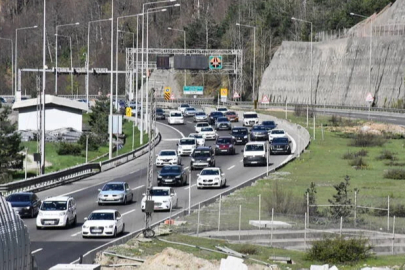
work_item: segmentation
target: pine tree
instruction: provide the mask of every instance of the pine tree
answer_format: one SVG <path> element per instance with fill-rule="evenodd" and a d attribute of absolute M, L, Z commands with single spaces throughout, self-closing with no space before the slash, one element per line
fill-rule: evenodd
<path fill-rule="evenodd" d="M 344 180 L 346 180 L 337 185 L 334 185 L 334 187 L 337 192 L 334 196 L 333 194 L 333 199 L 328 200 L 330 204 L 335 205 L 331 207 L 330 208 L 330 212 L 333 218 L 338 219 L 341 217 L 346 221 L 351 214 L 353 208 L 352 201 L 349 197 L 349 193 L 350 191 L 348 190 L 350 178 L 347 174 Z"/>

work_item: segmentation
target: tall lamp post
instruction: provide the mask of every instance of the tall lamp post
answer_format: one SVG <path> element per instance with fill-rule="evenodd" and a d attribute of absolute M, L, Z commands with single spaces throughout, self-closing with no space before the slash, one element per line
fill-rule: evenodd
<path fill-rule="evenodd" d="M 15 60 L 14 58 L 15 63 L 14 68 L 15 68 L 14 75 L 15 78 L 14 79 L 15 82 L 14 87 L 14 91 L 17 92 L 18 88 L 17 84 L 18 80 L 17 78 L 18 70 L 18 31 L 22 30 L 33 29 L 38 27 L 36 24 L 35 26 L 19 28 L 15 29 Z"/>
<path fill-rule="evenodd" d="M 253 28 L 254 32 L 254 36 L 253 55 L 253 82 L 252 99 L 253 103 L 256 99 L 255 92 L 255 76 L 256 56 L 255 58 L 256 52 L 255 54 L 256 48 L 256 37 L 255 39 L 256 26 L 246 25 L 238 23 L 236 23 L 237 26 L 241 26 L 251 28 Z"/>
<path fill-rule="evenodd" d="M 177 29 L 170 27 L 169 27 L 166 29 L 173 31 L 183 32 L 184 46 L 184 54 L 186 57 L 186 32 L 185 30 Z M 184 70 L 184 86 L 188 85 L 186 83 L 186 78 L 187 72 L 188 71 Z"/>
<path fill-rule="evenodd" d="M 311 45 L 311 63 L 310 86 L 310 100 L 311 106 L 313 103 L 312 90 L 312 86 L 313 68 L 313 26 L 312 22 L 300 19 L 298 19 L 294 17 L 290 18 L 295 21 L 306 22 L 304 23 L 309 23 L 311 27 L 311 35 L 310 39 Z"/>
<path fill-rule="evenodd" d="M 371 72 L 372 54 L 372 48 L 373 30 L 373 22 L 370 18 L 371 25 L 370 23 L 370 47 L 369 52 L 370 50 L 369 61 L 369 90 L 371 93 Z M 351 12 L 353 13 L 350 13 L 351 16 L 355 16 L 368 19 L 367 18 L 369 17 L 362 15 L 358 14 Z"/>
<path fill-rule="evenodd" d="M 58 93 L 58 28 L 69 26 L 76 26 L 80 24 L 81 23 L 78 22 L 74 23 L 66 24 L 62 25 L 58 25 L 56 26 L 55 43 L 55 95 L 59 94 Z"/>
<path fill-rule="evenodd" d="M 13 46 L 14 48 L 13 44 L 13 40 L 8 38 L 4 38 L 0 37 L 0 40 L 3 40 L 10 41 L 11 45 L 11 76 L 12 80 L 11 83 L 12 91 L 12 95 L 14 95 L 14 80 L 13 82 L 14 76 L 13 77 L 14 72 L 13 70 L 14 68 L 14 59 Z"/>
<path fill-rule="evenodd" d="M 70 57 L 70 62 L 71 72 L 73 72 L 72 57 L 72 40 L 70 36 L 58 35 L 58 37 L 68 38 L 69 40 Z M 73 90 L 73 75 L 74 74 L 70 73 L 71 81 L 71 86 L 72 96 L 74 95 Z M 56 60 L 57 58 L 57 52 L 56 54 Z M 54 79 L 57 80 L 57 77 Z M 57 64 L 57 59 L 56 62 Z M 56 68 L 57 70 L 57 67 Z"/>

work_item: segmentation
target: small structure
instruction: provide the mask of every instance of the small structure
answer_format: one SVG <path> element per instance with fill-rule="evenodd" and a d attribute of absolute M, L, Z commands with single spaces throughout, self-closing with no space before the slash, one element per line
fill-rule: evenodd
<path fill-rule="evenodd" d="M 72 128 L 80 132 L 82 131 L 82 113 L 87 110 L 87 104 L 73 100 L 50 95 L 45 95 L 45 130 L 48 131 L 65 128 Z M 40 97 L 37 98 L 24 100 L 14 103 L 12 107 L 13 110 L 18 110 L 18 130 L 37 130 L 40 117 Z"/>

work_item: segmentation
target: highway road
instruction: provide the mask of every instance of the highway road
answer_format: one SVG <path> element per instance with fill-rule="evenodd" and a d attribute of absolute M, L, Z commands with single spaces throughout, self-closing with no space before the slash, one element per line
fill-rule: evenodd
<path fill-rule="evenodd" d="M 82 239 L 81 232 L 81 226 L 84 220 L 93 210 L 109 208 L 119 210 L 124 216 L 124 221 L 126 225 L 126 233 L 135 231 L 144 228 L 144 214 L 141 210 L 140 201 L 145 190 L 147 171 L 146 167 L 147 161 L 147 154 L 135 160 L 125 164 L 119 167 L 73 183 L 37 193 L 42 200 L 47 197 L 61 195 L 69 195 L 74 197 L 77 203 L 78 223 L 76 227 L 67 229 L 52 229 L 36 230 L 35 219 L 28 218 L 24 220 L 29 229 L 30 237 L 32 244 L 32 250 L 35 256 L 39 269 L 47 269 L 59 263 L 69 263 L 77 259 L 86 252 L 112 240 L 113 239 Z M 242 160 L 243 156 L 241 151 L 243 146 L 237 146 L 237 154 L 230 156 L 216 156 L 216 165 L 222 168 L 226 175 L 228 186 L 224 189 L 208 189 L 198 190 L 195 185 L 198 171 L 192 171 L 191 188 L 192 206 L 223 192 L 228 188 L 242 183 L 252 178 L 258 177 L 266 172 L 266 167 L 242 167 Z M 98 206 L 96 200 L 99 188 L 108 181 L 126 181 L 134 191 L 135 202 L 128 205 Z M 191 118 L 186 118 L 186 125 L 169 126 L 166 121 L 158 121 L 158 128 L 162 135 L 162 140 L 156 149 L 156 153 L 162 149 L 176 149 L 176 141 L 180 138 L 194 132 L 194 125 Z M 174 213 L 188 208 L 188 187 L 175 187 L 179 200 L 177 209 L 173 209 Z M 270 157 L 270 170 L 294 156 L 280 155 Z M 170 213 L 164 212 L 154 212 L 152 223 L 168 218 Z M 290 133 L 292 141 L 292 147 L 293 153 L 296 148 L 297 134 Z M 183 167 L 189 167 L 190 157 L 182 157 Z M 218 135 L 229 135 L 228 131 L 219 131 Z M 154 184 L 156 184 L 157 171 L 155 167 L 154 174 Z M 205 145 L 213 145 L 215 141 L 207 141 Z M 238 126 L 243 124 L 239 122 L 232 125 Z M 283 123 L 278 126 L 283 127 Z"/>

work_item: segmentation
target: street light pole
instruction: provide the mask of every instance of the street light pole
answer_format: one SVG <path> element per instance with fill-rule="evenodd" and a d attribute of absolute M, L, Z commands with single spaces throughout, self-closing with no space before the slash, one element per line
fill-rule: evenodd
<path fill-rule="evenodd" d="M 311 27 L 311 35 L 310 39 L 311 53 L 311 59 L 310 84 L 310 100 L 311 106 L 313 103 L 312 85 L 313 69 L 313 26 L 312 22 L 301 19 L 298 19 L 294 17 L 293 17 L 290 19 L 297 21 L 306 22 L 304 23 L 309 23 Z M 316 100 L 315 98 L 315 102 L 316 104 Z"/>
<path fill-rule="evenodd" d="M 18 88 L 17 84 L 18 78 L 17 80 L 18 68 L 18 45 L 18 32 L 19 30 L 23 30 L 36 28 L 38 27 L 36 24 L 35 26 L 19 28 L 15 29 L 15 55 L 14 62 L 15 60 L 14 69 L 15 67 L 14 76 L 14 83 L 15 81 L 14 87 L 14 91 L 17 92 Z"/>
<path fill-rule="evenodd" d="M 112 9 L 111 18 L 111 63 L 110 68 L 111 72 L 110 77 L 110 118 L 111 124 L 110 122 L 109 143 L 109 159 L 113 158 L 112 153 L 112 143 L 113 123 L 113 77 L 114 79 L 113 72 L 113 43 L 114 31 L 113 27 L 114 19 L 113 21 L 114 11 L 114 0 L 111 0 Z M 118 149 L 118 144 L 116 145 L 117 149 Z M 117 140 L 118 142 L 118 137 Z"/>
<path fill-rule="evenodd" d="M 45 70 L 46 66 L 46 0 L 43 1 L 44 4 L 43 11 L 43 53 L 42 74 L 42 94 L 41 98 L 42 100 L 41 121 L 41 170 L 41 174 L 45 174 L 45 108 L 46 80 L 46 74 Z"/>
<path fill-rule="evenodd" d="M 71 26 L 75 26 L 81 24 L 78 22 L 74 23 L 61 25 L 57 25 L 56 27 L 55 42 L 55 95 L 57 95 L 58 91 L 57 92 L 58 88 L 58 28 L 60 27 Z"/>
<path fill-rule="evenodd" d="M 13 75 L 14 63 L 13 63 L 14 61 L 13 56 L 14 58 L 13 47 L 14 47 L 13 44 L 13 40 L 11 39 L 5 38 L 1 38 L 0 36 L 0 40 L 4 40 L 12 42 L 11 43 L 11 76 L 12 80 L 11 83 L 12 91 L 12 95 L 14 95 L 14 80 L 13 82 L 14 77 Z"/>
<path fill-rule="evenodd" d="M 253 54 L 253 79 L 252 88 L 253 86 L 252 93 L 252 99 L 253 103 L 256 99 L 255 90 L 255 78 L 256 60 L 256 52 L 255 54 L 256 48 L 256 37 L 255 39 L 256 26 L 246 25 L 238 23 L 236 23 L 237 26 L 241 26 L 251 28 L 253 28 L 254 37 Z"/>
<path fill-rule="evenodd" d="M 184 54 L 186 57 L 186 31 L 184 30 L 179 29 L 175 29 L 171 27 L 166 28 L 169 30 L 183 32 L 184 44 Z M 186 83 L 186 78 L 187 72 L 188 71 L 184 70 L 184 86 L 188 85 Z"/>

